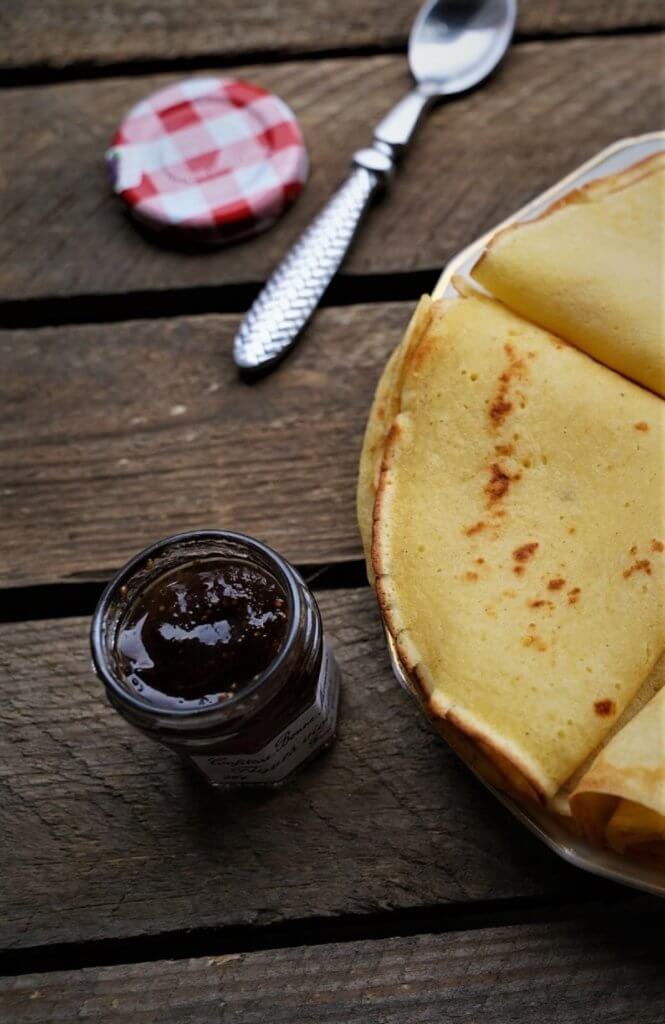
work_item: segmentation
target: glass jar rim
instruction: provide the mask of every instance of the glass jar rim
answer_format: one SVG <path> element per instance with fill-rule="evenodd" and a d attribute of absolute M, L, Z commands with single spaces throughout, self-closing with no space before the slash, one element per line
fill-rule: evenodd
<path fill-rule="evenodd" d="M 299 632 L 302 604 L 299 588 L 306 585 L 292 565 L 268 545 L 240 532 L 215 529 L 202 529 L 174 534 L 153 543 L 135 555 L 117 571 L 104 588 L 92 617 L 90 639 L 93 665 L 100 680 L 116 699 L 140 713 L 182 722 L 212 717 L 245 701 L 260 689 L 267 680 L 280 670 L 291 652 Z M 192 708 L 159 708 L 129 691 L 112 668 L 107 650 L 105 629 L 113 597 L 121 587 L 127 583 L 149 559 L 162 554 L 172 547 L 199 541 L 224 542 L 244 547 L 259 556 L 268 563 L 286 592 L 289 620 L 287 633 L 277 654 L 249 685 L 224 701 Z"/>

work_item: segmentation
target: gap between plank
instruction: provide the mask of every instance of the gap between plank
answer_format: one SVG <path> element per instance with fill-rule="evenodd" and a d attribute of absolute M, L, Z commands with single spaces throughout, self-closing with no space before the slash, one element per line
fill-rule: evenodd
<path fill-rule="evenodd" d="M 562 904 L 559 898 L 518 897 L 439 906 L 380 911 L 376 913 L 307 918 L 274 924 L 185 929 L 164 933 L 10 949 L 0 953 L 0 977 L 165 960 L 179 960 L 200 957 L 362 941 L 375 941 L 426 934 L 440 934 L 489 928 L 554 922 L 582 918 L 587 920 L 620 913 L 625 924 L 660 935 L 664 916 L 657 902 L 590 878 L 588 898 Z"/>
<path fill-rule="evenodd" d="M 58 619 L 92 615 L 112 569 L 105 574 L 100 573 L 100 578 L 83 581 L 33 585 L 0 589 L 0 623 L 8 623 L 47 619 Z M 308 563 L 297 565 L 297 569 L 315 593 L 335 589 L 356 589 L 368 586 L 364 560 L 359 559 L 334 563 Z"/>
<path fill-rule="evenodd" d="M 46 63 L 37 63 L 14 67 L 0 67 L 0 88 L 21 88 L 106 78 L 135 77 L 163 73 L 184 73 L 213 68 L 224 69 L 240 65 L 253 65 L 333 59 L 337 60 L 405 54 L 408 42 L 404 39 L 393 43 L 343 47 L 321 48 L 292 52 L 287 49 L 245 51 L 231 54 L 211 53 L 168 58 L 148 57 L 108 63 L 89 60 L 58 66 Z M 571 31 L 543 30 L 531 33 L 517 31 L 513 45 L 537 42 L 563 42 L 580 38 L 588 39 L 620 36 L 653 34 L 663 30 L 663 25 L 657 22 L 652 24 Z"/>
<path fill-rule="evenodd" d="M 212 52 L 181 57 L 153 58 L 136 58 L 110 63 L 83 61 L 61 66 L 37 63 L 18 67 L 0 67 L 0 88 L 31 87 L 69 82 L 95 80 L 104 78 L 137 77 L 165 73 L 186 73 L 200 70 L 223 69 L 239 66 L 331 59 L 340 60 L 368 57 L 398 55 L 406 52 L 406 41 L 393 44 L 381 44 L 341 48 L 323 48 L 306 51 L 291 52 L 287 49 L 273 50 L 242 51 L 230 54 Z"/>
<path fill-rule="evenodd" d="M 111 323 L 139 319 L 246 312 L 263 284 L 255 282 L 241 282 L 236 284 L 206 286 L 160 291 L 139 291 L 124 293 L 24 299 L 0 302 L 0 329 L 26 329 L 76 324 Z M 440 274 L 440 268 L 417 271 L 360 275 L 337 275 L 322 298 L 321 307 L 416 300 L 425 292 L 431 292 Z"/>

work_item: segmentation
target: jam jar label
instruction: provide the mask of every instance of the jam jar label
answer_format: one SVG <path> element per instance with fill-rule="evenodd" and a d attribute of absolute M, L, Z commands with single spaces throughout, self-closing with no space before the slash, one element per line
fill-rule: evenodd
<path fill-rule="evenodd" d="M 325 645 L 315 699 L 313 703 L 264 747 L 255 753 L 244 755 L 232 755 L 218 754 L 199 756 L 189 755 L 190 759 L 211 783 L 224 786 L 274 785 L 280 783 L 312 755 L 331 741 L 335 734 L 339 693 L 339 669 L 333 655 Z"/>

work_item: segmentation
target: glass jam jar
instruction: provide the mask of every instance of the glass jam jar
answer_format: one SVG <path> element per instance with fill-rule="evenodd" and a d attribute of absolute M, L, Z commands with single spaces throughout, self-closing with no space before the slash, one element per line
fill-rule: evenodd
<path fill-rule="evenodd" d="M 111 703 L 125 719 L 148 736 L 178 752 L 215 786 L 276 786 L 287 780 L 298 768 L 333 741 L 336 725 L 340 677 L 338 666 L 324 640 L 319 609 L 314 598 L 297 571 L 269 547 L 249 537 L 228 531 L 207 530 L 180 534 L 155 543 L 128 562 L 109 583 L 101 597 L 92 621 L 91 640 L 93 664 Z"/>

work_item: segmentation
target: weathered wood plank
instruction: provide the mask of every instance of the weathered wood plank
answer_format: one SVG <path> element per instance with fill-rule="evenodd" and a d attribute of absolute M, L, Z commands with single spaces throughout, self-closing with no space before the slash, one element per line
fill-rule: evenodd
<path fill-rule="evenodd" d="M 396 47 L 404 44 L 419 2 L 386 5 L 382 0 L 340 0 L 285 0 L 268 4 L 259 0 L 251 0 L 240 5 L 221 0 L 198 5 L 195 15 L 177 0 L 158 0 L 147 9 L 142 0 L 114 0 L 110 3 L 70 0 L 65 6 L 57 0 L 25 0 L 20 4 L 4 4 L 0 17 L 3 50 L 0 61 L 5 68 L 39 64 L 60 67 L 83 62 L 109 64 L 121 61 L 211 56 L 231 56 L 257 52 L 290 53 L 354 47 Z M 585 33 L 665 26 L 665 14 L 661 0 L 549 0 L 521 0 L 519 7 L 518 35 Z"/>
<path fill-rule="evenodd" d="M 281 369 L 253 385 L 239 380 L 229 352 L 238 317 L 211 316 L 0 333 L 0 401 L 3 441 L 0 451 L 0 582 L 2 586 L 104 576 L 151 540 L 183 529 L 211 526 L 234 528 L 263 537 L 299 564 L 359 557 L 360 546 L 355 519 L 355 485 L 362 432 L 380 367 L 399 340 L 412 308 L 408 303 L 322 309 L 306 340 Z"/>
<path fill-rule="evenodd" d="M 0 1011 L 15 1024 L 67 1024 L 74 1020 L 93 1020 L 98 1024 L 163 1021 L 208 1024 L 212 1020 L 228 1024 L 325 1024 L 435 1024 L 489 1020 L 496 1024 L 555 1024 L 583 1021 L 589 1024 L 661 1023 L 665 986 L 659 929 L 622 930 L 620 923 L 597 922 L 505 927 L 460 933 L 320 946 L 24 976 L 0 979 Z"/>
<path fill-rule="evenodd" d="M 6 133 L 14 142 L 4 153 L 4 185 L 0 199 L 0 297 L 8 299 L 164 290 L 262 280 L 343 177 L 352 151 L 369 140 L 372 127 L 409 84 L 404 59 L 383 56 L 363 59 L 308 61 L 238 68 L 232 71 L 278 91 L 292 106 L 302 121 L 314 170 L 305 192 L 292 211 L 270 232 L 230 249 L 194 255 L 165 250 L 145 241 L 124 216 L 107 183 L 101 156 L 124 109 L 173 76 L 117 79 L 3 91 L 3 117 Z M 387 196 L 371 213 L 344 270 L 349 274 L 382 273 L 438 268 L 456 251 L 542 189 L 620 136 L 654 129 L 661 121 L 662 40 L 656 35 L 533 43 L 515 47 L 491 83 L 466 97 L 439 107 L 423 128 Z"/>
<path fill-rule="evenodd" d="M 519 896 L 588 893 L 594 881 L 560 862 L 507 815 L 433 735 L 391 676 L 371 591 L 329 591 L 320 594 L 324 622 L 344 671 L 344 689 L 337 743 L 287 788 L 270 795 L 219 795 L 185 772 L 175 757 L 133 731 L 107 705 L 89 666 L 86 620 L 64 620 L 0 626 L 0 675 L 4 695 L 0 708 L 0 802 L 4 822 L 0 835 L 0 948 L 154 933 L 193 927 L 272 923 L 288 919 Z M 598 892 L 620 892 L 601 885 Z"/>

